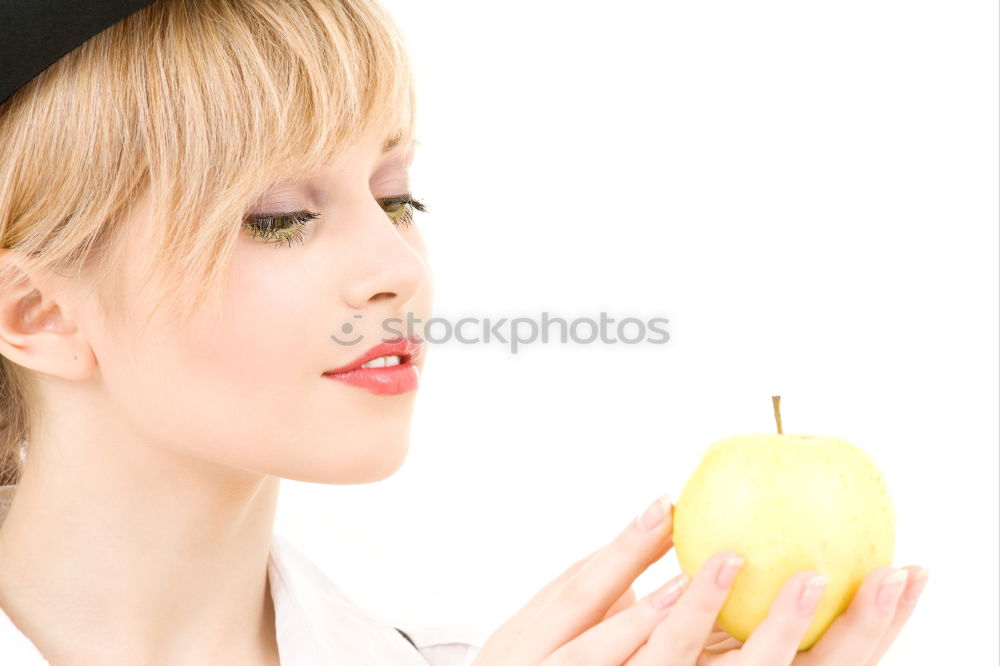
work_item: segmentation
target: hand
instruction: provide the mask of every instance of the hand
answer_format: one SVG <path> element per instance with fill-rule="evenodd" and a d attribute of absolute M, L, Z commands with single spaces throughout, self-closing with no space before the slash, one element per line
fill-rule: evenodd
<path fill-rule="evenodd" d="M 631 585 L 638 576 L 672 548 L 672 506 L 665 497 L 657 501 L 639 518 L 633 521 L 612 541 L 575 563 L 539 591 L 512 617 L 505 622 L 486 640 L 477 653 L 473 666 L 526 666 L 567 664 L 622 664 L 649 636 L 657 622 L 667 617 L 667 609 L 659 609 L 649 604 L 647 598 L 637 604 Z M 584 632 L 598 627 L 611 630 L 614 635 L 596 636 Z M 589 661 L 595 643 L 600 643 L 601 661 Z"/>
<path fill-rule="evenodd" d="M 885 600 L 890 612 L 880 613 L 874 601 L 880 583 L 893 571 L 888 566 L 875 570 L 865 579 L 850 607 L 833 623 L 821 639 L 809 651 L 795 652 L 815 609 L 798 612 L 797 601 L 814 572 L 799 572 L 786 581 L 766 618 L 744 644 L 729 637 L 714 623 L 738 569 L 726 566 L 735 553 L 723 551 L 708 559 L 691 582 L 682 574 L 637 602 L 631 585 L 635 578 L 672 548 L 672 515 L 668 507 L 659 525 L 651 526 L 657 512 L 655 503 L 641 520 L 634 521 L 615 540 L 579 561 L 547 585 L 518 612 L 491 635 L 479 651 L 472 666 L 680 666 L 732 665 L 867 666 L 877 663 L 910 614 L 926 579 L 915 580 L 919 567 L 908 567 L 911 581 L 903 595 L 901 586 L 891 591 Z"/>
<path fill-rule="evenodd" d="M 729 636 L 716 624 L 707 630 L 728 595 L 728 586 L 713 585 L 718 579 L 706 574 L 712 572 L 721 575 L 726 557 L 735 553 L 719 553 L 706 561 L 689 587 L 670 610 L 670 615 L 686 614 L 684 620 L 675 622 L 668 619 L 659 623 L 647 641 L 626 663 L 630 666 L 658 666 L 666 664 L 679 664 L 703 666 L 873 666 L 879 662 L 911 614 L 927 580 L 927 570 L 917 566 L 908 566 L 897 570 L 887 566 L 875 569 L 865 578 L 845 612 L 838 616 L 817 642 L 808 650 L 797 652 L 797 647 L 812 621 L 818 595 L 812 595 L 813 603 L 798 604 L 816 572 L 800 572 L 789 577 L 771 607 L 767 617 L 744 643 Z"/>

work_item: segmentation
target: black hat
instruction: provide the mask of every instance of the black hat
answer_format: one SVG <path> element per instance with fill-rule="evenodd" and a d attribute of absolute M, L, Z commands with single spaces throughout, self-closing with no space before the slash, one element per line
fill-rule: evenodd
<path fill-rule="evenodd" d="M 115 23 L 152 4 L 154 0 L 0 0 L 0 103 L 63 56 Z"/>

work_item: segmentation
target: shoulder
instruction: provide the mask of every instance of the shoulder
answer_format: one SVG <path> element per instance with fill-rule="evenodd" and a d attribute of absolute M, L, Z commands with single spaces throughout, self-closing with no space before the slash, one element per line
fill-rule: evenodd
<path fill-rule="evenodd" d="M 396 628 L 407 637 L 431 666 L 468 666 L 472 663 L 485 639 L 476 628 L 458 623 L 420 624 L 414 623 L 407 623 Z"/>

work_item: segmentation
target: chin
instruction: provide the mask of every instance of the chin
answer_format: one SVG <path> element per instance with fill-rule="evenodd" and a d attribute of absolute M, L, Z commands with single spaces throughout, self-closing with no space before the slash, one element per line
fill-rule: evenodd
<path fill-rule="evenodd" d="M 347 456 L 344 451 L 340 451 L 339 455 L 321 460 L 302 461 L 293 469 L 285 469 L 276 475 L 292 480 L 314 483 L 346 485 L 373 483 L 389 478 L 400 469 L 405 461 L 409 446 L 408 436 L 402 436 L 388 441 L 370 441 L 359 447 L 357 455 Z"/>
<path fill-rule="evenodd" d="M 369 483 L 383 480 L 395 474 L 404 464 L 409 448 L 409 440 L 408 435 L 383 444 L 371 450 L 378 451 L 379 455 L 372 458 L 371 463 L 363 473 L 364 479 L 356 483 Z"/>

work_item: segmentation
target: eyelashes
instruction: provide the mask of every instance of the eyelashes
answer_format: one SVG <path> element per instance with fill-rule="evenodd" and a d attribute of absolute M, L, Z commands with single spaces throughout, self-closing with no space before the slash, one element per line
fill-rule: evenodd
<path fill-rule="evenodd" d="M 243 226 L 249 230 L 252 238 L 259 238 L 268 244 L 280 245 L 286 242 L 290 248 L 293 242 L 302 243 L 304 238 L 304 227 L 312 220 L 320 215 L 309 211 L 299 211 L 293 213 L 281 215 L 249 216 L 244 221 Z"/>
<path fill-rule="evenodd" d="M 418 210 L 422 212 L 426 211 L 425 204 L 418 200 L 414 199 L 408 194 L 399 196 L 381 198 L 377 201 L 384 207 L 391 206 L 395 209 L 386 211 L 392 221 L 396 225 L 404 228 L 410 226 L 413 222 L 413 211 Z"/>
<path fill-rule="evenodd" d="M 258 238 L 267 244 L 281 245 L 286 243 L 289 248 L 295 242 L 304 243 L 306 226 L 321 214 L 303 210 L 286 214 L 276 215 L 252 215 L 245 218 L 242 226 L 250 232 L 252 238 Z M 395 196 L 376 199 L 396 227 L 405 228 L 413 224 L 413 211 L 426 212 L 426 204 L 413 198 L 410 194 Z"/>

